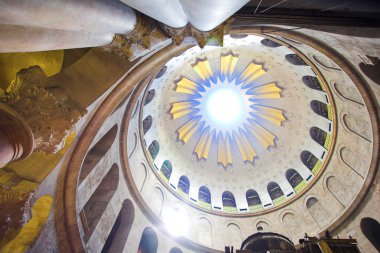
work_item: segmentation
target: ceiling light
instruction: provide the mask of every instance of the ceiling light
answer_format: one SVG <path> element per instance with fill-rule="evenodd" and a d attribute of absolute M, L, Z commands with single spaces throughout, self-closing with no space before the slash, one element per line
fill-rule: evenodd
<path fill-rule="evenodd" d="M 231 88 L 223 87 L 224 88 L 219 88 L 212 92 L 208 98 L 206 102 L 206 109 L 208 114 L 211 119 L 218 123 L 223 124 L 229 124 L 239 119 L 242 112 L 243 105 L 243 101 L 242 96 L 238 92 Z"/>

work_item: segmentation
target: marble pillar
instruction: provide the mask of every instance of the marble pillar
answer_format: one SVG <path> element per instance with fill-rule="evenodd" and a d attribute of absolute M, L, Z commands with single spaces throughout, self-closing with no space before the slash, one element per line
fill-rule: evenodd
<path fill-rule="evenodd" d="M 126 34 L 133 30 L 136 23 L 136 16 L 135 11 L 125 4 L 117 0 L 27 0 L 6 0 L 0 2 L 0 24 L 27 26 L 64 30 L 73 30 L 97 33 L 119 33 Z"/>
<path fill-rule="evenodd" d="M 41 51 L 65 49 L 78 48 L 93 47 L 104 46 L 109 44 L 113 41 L 114 33 L 94 33 L 82 31 L 74 31 L 51 29 L 35 27 L 30 27 L 14 25 L 0 25 L 0 32 L 1 36 L 0 41 L 0 53 L 5 52 L 28 52 Z"/>
<path fill-rule="evenodd" d="M 13 161 L 24 159 L 32 153 L 34 144 L 32 132 L 31 128 L 27 125 L 23 119 L 19 114 L 9 107 L 2 103 L 0 103 L 0 168 Z"/>
<path fill-rule="evenodd" d="M 135 11 L 125 4 L 117 0 L 31 0 L 27 1 L 21 0 L 7 0 L 5 1 L 0 1 L 0 34 L 0 52 L 28 52 L 91 47 L 105 46 L 111 43 L 115 34 L 128 34 L 135 30 L 137 19 Z"/>

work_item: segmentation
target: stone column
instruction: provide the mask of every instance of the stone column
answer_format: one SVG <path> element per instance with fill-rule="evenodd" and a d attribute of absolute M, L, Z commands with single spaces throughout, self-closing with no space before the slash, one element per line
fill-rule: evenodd
<path fill-rule="evenodd" d="M 136 28 L 137 18 L 135 11 L 125 4 L 117 0 L 27 0 L 6 0 L 0 2 L 0 45 L 0 52 L 27 52 L 78 48 L 104 46 L 112 43 L 114 34 L 121 34 L 125 35 L 131 33 Z"/>
<path fill-rule="evenodd" d="M 47 77 L 39 66 L 33 66 L 27 69 L 24 69 L 18 72 L 15 80 L 5 91 L 0 89 L 0 167 L 4 166 L 8 163 L 17 160 L 24 159 L 33 151 L 41 152 L 47 154 L 53 154 L 62 149 L 65 145 L 66 138 L 71 132 L 78 121 L 87 111 L 68 97 L 64 89 L 59 87 L 46 87 Z"/>
<path fill-rule="evenodd" d="M 4 24 L 39 27 L 52 29 L 84 31 L 98 33 L 119 33 L 126 34 L 133 30 L 136 23 L 136 15 L 133 9 L 117 0 L 26 0 L 5 0 L 0 2 L 0 24 Z"/>
<path fill-rule="evenodd" d="M 93 33 L 82 31 L 74 31 L 51 29 L 13 25 L 0 25 L 0 52 L 27 52 L 40 51 L 53 50 L 77 48 L 92 47 L 104 46 L 109 44 L 113 41 L 114 33 Z"/>
<path fill-rule="evenodd" d="M 0 168 L 4 167 L 4 166 L 10 162 L 26 158 L 32 153 L 34 144 L 31 128 L 27 125 L 23 119 L 19 114 L 9 107 L 2 103 L 0 103 Z"/>

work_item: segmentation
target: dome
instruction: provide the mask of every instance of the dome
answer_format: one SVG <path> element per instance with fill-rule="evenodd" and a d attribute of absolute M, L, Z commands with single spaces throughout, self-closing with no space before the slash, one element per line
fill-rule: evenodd
<path fill-rule="evenodd" d="M 243 38 L 224 37 L 224 48 L 209 46 L 203 49 L 196 47 L 191 48 L 166 63 L 146 88 L 144 106 L 141 111 L 140 118 L 145 154 L 154 173 L 170 192 L 178 195 L 192 206 L 221 214 L 257 214 L 276 208 L 294 200 L 305 192 L 321 174 L 330 157 L 335 138 L 335 110 L 331 92 L 323 76 L 316 74 L 315 67 L 302 53 L 298 54 L 281 41 L 276 42 L 260 36 L 250 35 Z M 154 91 L 155 97 L 151 100 L 150 96 Z"/>
<path fill-rule="evenodd" d="M 5 4 L 2 12 L 0 47 L 1 76 L 0 91 L 0 168 L 1 215 L 0 252 L 34 252 L 221 253 L 231 248 L 264 251 L 292 251 L 306 245 L 345 246 L 368 253 L 379 252 L 376 237 L 379 227 L 379 139 L 379 41 L 378 16 L 373 3 L 349 3 L 331 8 L 331 2 L 301 5 L 288 1 L 275 4 L 267 2 L 227 1 L 140 1 L 96 1 L 90 4 L 56 0 L 54 5 L 34 2 Z M 226 19 L 243 6 L 231 19 Z"/>

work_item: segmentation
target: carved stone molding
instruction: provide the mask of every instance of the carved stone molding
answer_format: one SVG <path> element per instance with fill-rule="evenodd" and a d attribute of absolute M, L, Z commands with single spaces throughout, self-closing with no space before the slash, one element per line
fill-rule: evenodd
<path fill-rule="evenodd" d="M 189 24 L 184 27 L 179 29 L 175 29 L 163 24 L 161 27 L 168 36 L 171 37 L 176 45 L 180 45 L 186 38 L 192 38 L 198 43 L 199 47 L 203 48 L 207 45 L 212 45 L 223 46 L 223 36 L 229 32 L 229 26 L 233 19 L 229 19 L 224 22 L 212 30 L 206 32 L 197 30 Z"/>
<path fill-rule="evenodd" d="M 39 66 L 33 66 L 19 71 L 16 75 L 16 79 L 6 91 L 0 91 L 0 101 L 4 103 L 21 115 L 32 131 L 34 140 L 34 150 L 49 154 L 53 154 L 63 148 L 67 137 L 75 124 L 87 111 L 82 108 L 74 101 L 69 99 L 63 88 L 51 87 L 44 87 L 47 77 Z"/>
<path fill-rule="evenodd" d="M 206 32 L 197 30 L 189 24 L 182 28 L 177 29 L 168 26 L 164 24 L 160 24 L 156 21 L 144 15 L 139 15 L 135 29 L 130 33 L 125 35 L 121 34 L 117 34 L 115 35 L 112 43 L 104 48 L 106 50 L 124 57 L 131 61 L 148 53 L 149 53 L 154 46 L 164 42 L 165 40 L 172 39 L 176 45 L 180 45 L 187 37 L 193 40 L 194 44 L 198 44 L 202 48 L 208 45 L 223 46 L 223 36 L 229 32 L 229 26 L 232 21 L 232 18 L 227 20 L 212 30 Z"/>
<path fill-rule="evenodd" d="M 105 50 L 115 53 L 126 58 L 131 61 L 150 52 L 150 49 L 156 45 L 163 42 L 168 39 L 167 35 L 163 32 L 155 20 L 143 15 L 137 15 L 137 22 L 134 30 L 130 33 L 125 35 L 123 34 L 115 34 L 114 38 L 111 44 L 105 47 Z"/>

